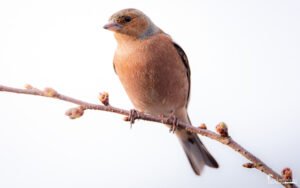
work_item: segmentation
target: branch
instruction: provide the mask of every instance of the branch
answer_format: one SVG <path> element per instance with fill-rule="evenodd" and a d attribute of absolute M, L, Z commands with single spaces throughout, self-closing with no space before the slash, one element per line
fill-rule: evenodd
<path fill-rule="evenodd" d="M 158 116 L 154 116 L 147 114 L 135 111 L 136 110 L 131 111 L 125 110 L 111 106 L 109 103 L 108 93 L 105 92 L 99 95 L 99 99 L 104 105 L 94 104 L 90 103 L 67 96 L 59 93 L 51 88 L 46 88 L 42 90 L 35 88 L 30 85 L 26 85 L 24 89 L 15 88 L 6 86 L 0 85 L 0 92 L 6 92 L 47 97 L 53 98 L 64 101 L 79 105 L 79 107 L 69 109 L 65 114 L 72 119 L 78 118 L 82 116 L 85 110 L 97 110 L 111 112 L 119 114 L 126 116 L 125 121 L 129 121 L 133 124 L 135 119 L 140 119 L 155 122 L 171 125 L 174 125 L 174 120 L 167 118 L 163 118 Z M 282 176 L 273 170 L 262 161 L 258 158 L 245 149 L 229 136 L 227 127 L 225 123 L 219 123 L 216 128 L 216 129 L 219 134 L 209 130 L 207 130 L 205 124 L 203 124 L 199 127 L 195 127 L 191 125 L 182 122 L 178 122 L 177 126 L 188 131 L 210 138 L 219 142 L 231 148 L 243 156 L 251 162 L 243 165 L 244 167 L 249 168 L 255 168 L 259 170 L 267 175 L 285 187 L 294 188 L 298 187 L 293 183 L 292 178 L 292 173 L 291 169 L 287 168 L 282 170 Z"/>

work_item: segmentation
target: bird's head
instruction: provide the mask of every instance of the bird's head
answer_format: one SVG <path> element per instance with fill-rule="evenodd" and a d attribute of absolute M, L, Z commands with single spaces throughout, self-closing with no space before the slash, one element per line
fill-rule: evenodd
<path fill-rule="evenodd" d="M 115 34 L 127 35 L 128 36 L 141 39 L 146 38 L 160 31 L 160 29 L 154 25 L 150 19 L 142 12 L 136 9 L 129 8 L 131 9 L 124 9 L 119 11 L 115 13 L 110 17 L 109 21 L 105 26 L 104 24 L 104 29 L 106 29 L 115 32 Z"/>

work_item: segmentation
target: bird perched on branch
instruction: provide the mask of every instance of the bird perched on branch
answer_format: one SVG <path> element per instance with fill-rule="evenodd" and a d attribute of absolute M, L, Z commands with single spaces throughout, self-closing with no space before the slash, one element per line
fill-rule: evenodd
<path fill-rule="evenodd" d="M 137 110 L 153 115 L 174 116 L 179 120 L 188 124 L 191 124 L 187 111 L 191 85 L 190 74 L 191 74 L 187 56 L 181 47 L 173 41 L 171 37 L 154 24 L 144 13 L 136 9 L 123 9 L 112 15 L 104 28 L 113 32 L 118 44 L 113 61 L 114 68 L 123 86 L 131 101 Z M 182 129 L 179 129 L 175 132 L 195 173 L 199 175 L 205 165 L 212 167 L 217 168 L 218 164 L 202 143 L 196 134 L 188 132 Z"/>

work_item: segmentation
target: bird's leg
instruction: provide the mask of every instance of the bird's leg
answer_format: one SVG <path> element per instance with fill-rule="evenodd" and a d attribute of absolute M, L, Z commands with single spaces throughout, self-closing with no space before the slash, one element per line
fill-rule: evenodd
<path fill-rule="evenodd" d="M 137 111 L 135 109 L 131 109 L 129 113 L 129 116 L 128 116 L 130 124 L 130 128 L 132 128 L 132 124 L 134 124 L 134 123 L 137 118 L 139 118 Z"/>

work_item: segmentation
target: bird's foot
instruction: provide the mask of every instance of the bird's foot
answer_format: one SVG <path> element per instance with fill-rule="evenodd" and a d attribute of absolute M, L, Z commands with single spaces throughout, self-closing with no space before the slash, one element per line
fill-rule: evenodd
<path fill-rule="evenodd" d="M 177 130 L 178 126 L 178 118 L 173 114 L 168 117 L 168 121 L 171 121 L 172 122 L 172 126 L 171 124 L 170 128 L 169 132 L 172 133 L 173 133 Z"/>
<path fill-rule="evenodd" d="M 135 122 L 136 119 L 139 118 L 137 110 L 133 109 L 131 109 L 129 113 L 128 119 L 129 119 L 130 124 L 130 128 L 132 128 L 132 126 Z"/>

